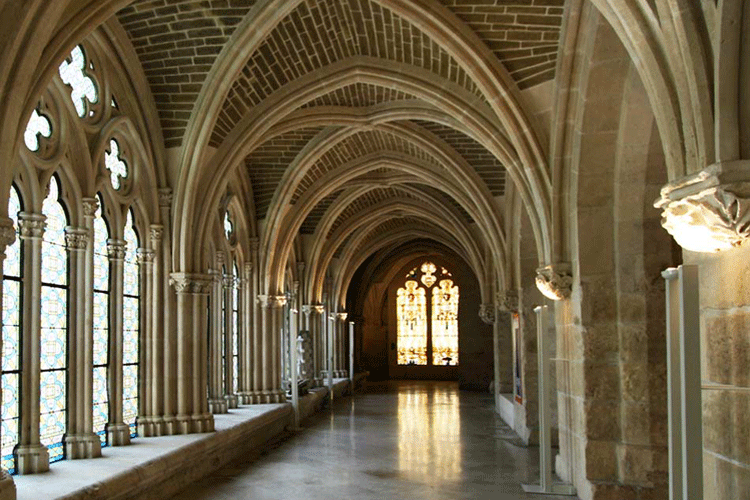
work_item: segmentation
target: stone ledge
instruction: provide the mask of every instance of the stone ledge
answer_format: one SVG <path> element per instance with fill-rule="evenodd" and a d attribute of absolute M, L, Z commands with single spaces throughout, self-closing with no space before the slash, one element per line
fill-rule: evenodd
<path fill-rule="evenodd" d="M 237 457 L 255 452 L 266 443 L 281 435 L 292 422 L 292 406 L 287 404 L 244 405 L 225 414 L 215 416 L 215 433 L 142 438 L 134 439 L 131 445 L 122 447 L 107 447 L 102 450 L 102 458 L 64 461 L 54 464 L 48 473 L 14 477 L 18 500 L 60 499 L 69 500 L 100 500 L 169 498 L 190 483 L 208 475 Z M 321 409 L 328 393 L 328 388 L 315 388 L 300 399 L 301 419 L 307 418 Z M 343 396 L 349 389 L 349 379 L 335 379 L 334 384 L 335 398 Z"/>

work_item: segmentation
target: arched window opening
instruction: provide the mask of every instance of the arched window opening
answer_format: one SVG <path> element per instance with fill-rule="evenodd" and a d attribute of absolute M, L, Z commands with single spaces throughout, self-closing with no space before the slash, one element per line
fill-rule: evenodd
<path fill-rule="evenodd" d="M 67 297 L 68 293 L 67 260 L 65 229 L 67 222 L 66 213 L 59 200 L 60 194 L 59 182 L 56 177 L 51 177 L 49 189 L 49 193 L 43 203 L 42 211 L 46 218 L 46 227 L 42 244 L 41 289 L 41 306 L 43 313 L 41 317 L 41 363 L 40 436 L 42 444 L 48 447 L 50 464 L 64 458 L 62 442 L 66 430 L 67 364 L 67 324 L 68 308 Z"/>
<path fill-rule="evenodd" d="M 111 139 L 109 151 L 105 151 L 105 167 L 110 173 L 110 179 L 112 187 L 116 190 L 120 190 L 124 179 L 128 178 L 129 170 L 127 164 L 120 156 L 120 148 L 119 144 L 115 139 Z"/>
<path fill-rule="evenodd" d="M 136 257 L 139 246 L 139 239 L 134 227 L 132 208 L 128 212 L 124 232 L 124 239 L 126 243 L 126 254 L 123 269 L 124 278 L 123 289 L 123 422 L 129 425 L 131 432 L 131 437 L 137 437 L 136 421 L 139 409 L 139 372 L 140 350 L 140 279 L 139 268 Z"/>
<path fill-rule="evenodd" d="M 231 240 L 234 233 L 234 225 L 230 218 L 228 210 L 227 212 L 226 210 L 223 224 L 226 237 L 229 240 Z"/>
<path fill-rule="evenodd" d="M 232 355 L 233 370 L 232 393 L 235 394 L 239 392 L 238 382 L 239 360 L 238 336 L 239 316 L 239 273 L 237 265 L 235 261 L 233 268 L 233 302 Z"/>
<path fill-rule="evenodd" d="M 101 197 L 99 197 L 99 207 L 95 213 L 94 224 L 94 278 L 93 282 L 94 294 L 94 317 L 93 386 L 93 418 L 94 432 L 100 436 L 102 446 L 106 446 L 107 442 L 106 428 L 109 418 L 108 374 L 109 344 L 109 292 L 110 288 L 109 275 L 109 261 L 107 247 L 109 232 L 107 225 L 102 215 L 103 210 Z"/>
<path fill-rule="evenodd" d="M 78 116 L 82 118 L 86 117 L 88 108 L 87 103 L 96 104 L 99 100 L 98 90 L 92 78 L 86 73 L 90 66 L 87 66 L 87 58 L 82 46 L 78 45 L 73 49 L 68 59 L 62 62 L 59 68 L 59 73 L 63 82 L 72 88 L 71 99 L 75 107 Z M 88 116 L 93 115 L 93 111 L 88 110 Z"/>
<path fill-rule="evenodd" d="M 2 467 L 11 473 L 15 473 L 14 448 L 18 442 L 19 432 L 19 407 L 20 402 L 19 383 L 20 375 L 21 305 L 22 287 L 21 244 L 18 234 L 18 214 L 21 210 L 21 205 L 17 190 L 12 186 L 10 193 L 8 212 L 16 230 L 16 241 L 5 249 L 6 256 L 3 265 L 2 355 L 2 368 L 0 385 L 2 389 L 2 418 L 0 432 L 2 436 L 1 452 Z"/>
<path fill-rule="evenodd" d="M 40 137 L 50 138 L 52 134 L 51 124 L 48 118 L 41 114 L 35 109 L 32 113 L 26 128 L 24 135 L 24 141 L 28 149 L 33 152 L 39 151 L 41 144 Z"/>
<path fill-rule="evenodd" d="M 458 362 L 458 321 L 459 287 L 454 285 L 451 274 L 446 268 L 439 268 L 433 263 L 428 261 L 413 269 L 407 274 L 404 286 L 397 291 L 397 365 L 411 365 L 456 366 Z M 431 293 L 431 302 L 427 301 L 428 293 Z"/>

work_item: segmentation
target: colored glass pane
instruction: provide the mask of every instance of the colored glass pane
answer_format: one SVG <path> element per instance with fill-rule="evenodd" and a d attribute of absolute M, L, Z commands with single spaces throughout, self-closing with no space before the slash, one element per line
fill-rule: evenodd
<path fill-rule="evenodd" d="M 107 241 L 109 237 L 108 227 L 102 215 L 103 202 L 99 196 L 99 205 L 94 218 L 94 315 L 93 384 L 93 431 L 100 436 L 102 446 L 107 446 L 106 425 L 108 421 L 109 404 L 108 383 L 108 355 L 109 333 L 109 260 L 107 248 Z"/>
<path fill-rule="evenodd" d="M 102 446 L 107 446 L 106 425 L 109 419 L 108 417 L 109 411 L 107 385 L 108 381 L 107 366 L 95 366 L 93 370 L 93 429 L 96 434 L 100 436 Z"/>
<path fill-rule="evenodd" d="M 67 254 L 65 240 L 66 213 L 59 201 L 60 190 L 57 179 L 53 177 L 50 182 L 48 195 L 43 202 L 42 210 L 46 218 L 46 228 L 42 245 L 41 330 L 40 361 L 41 369 L 40 428 L 42 443 L 49 448 L 50 463 L 63 458 L 62 439 L 66 429 L 66 418 L 67 320 Z"/>
<path fill-rule="evenodd" d="M 14 448 L 18 442 L 18 434 L 19 420 L 18 416 L 19 402 L 19 373 L 3 373 L 2 378 L 0 382 L 2 390 L 2 423 L 0 427 L 0 434 L 2 437 L 2 441 L 0 445 L 2 456 L 2 468 L 8 470 L 11 474 L 15 473 L 15 462 L 13 454 Z"/>
<path fill-rule="evenodd" d="M 87 75 L 87 59 L 82 47 L 79 45 L 73 49 L 68 59 L 62 63 L 59 68 L 59 73 L 61 78 L 64 83 L 72 88 L 71 99 L 80 118 L 86 117 L 87 105 L 87 101 L 90 103 L 97 103 L 99 99 L 96 86 L 92 78 Z"/>
<path fill-rule="evenodd" d="M 127 245 L 124 266 L 123 328 L 123 422 L 129 425 L 131 430 L 131 437 L 135 437 L 137 433 L 136 421 L 139 407 L 139 390 L 140 334 L 140 275 L 136 256 L 139 245 L 138 237 L 134 227 L 132 209 L 127 214 L 124 236 Z"/>
<path fill-rule="evenodd" d="M 418 282 L 409 279 L 404 287 L 398 289 L 397 298 L 397 335 L 398 365 L 427 365 L 427 319 L 425 290 L 419 287 Z"/>
<path fill-rule="evenodd" d="M 239 332 L 239 291 L 238 282 L 239 273 L 236 263 L 233 270 L 234 271 L 235 285 L 233 288 L 233 319 L 232 323 L 233 327 L 232 332 L 232 352 L 233 374 L 233 392 L 236 393 L 239 391 L 238 383 L 239 375 L 239 348 L 238 344 Z"/>
<path fill-rule="evenodd" d="M 432 349 L 433 365 L 458 365 L 458 319 L 459 291 L 458 287 L 453 285 L 453 281 L 449 279 L 440 280 L 439 286 L 432 290 Z"/>

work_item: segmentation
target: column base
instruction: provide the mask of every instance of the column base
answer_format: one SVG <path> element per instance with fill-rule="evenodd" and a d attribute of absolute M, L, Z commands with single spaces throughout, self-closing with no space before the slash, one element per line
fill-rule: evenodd
<path fill-rule="evenodd" d="M 15 451 L 17 466 L 17 470 L 18 474 L 31 474 L 45 472 L 49 471 L 49 453 L 47 448 L 40 444 L 35 445 L 30 445 L 18 446 Z"/>
<path fill-rule="evenodd" d="M 189 434 L 193 433 L 193 420 L 191 415 L 177 415 L 175 418 L 175 434 L 179 435 L 182 434 Z"/>
<path fill-rule="evenodd" d="M 206 414 L 194 415 L 192 416 L 193 430 L 194 433 L 206 433 L 215 431 L 214 422 L 214 416 L 210 413 L 204 413 Z"/>
<path fill-rule="evenodd" d="M 238 394 L 238 401 L 240 405 L 244 405 L 253 404 L 253 397 L 254 393 L 251 391 L 244 391 L 239 393 Z"/>
<path fill-rule="evenodd" d="M 14 482 L 12 477 L 7 471 L 0 469 L 0 498 L 7 500 L 16 500 L 16 490 Z"/>
<path fill-rule="evenodd" d="M 163 422 L 162 427 L 163 431 L 163 435 L 174 435 L 181 434 L 180 430 L 180 426 L 176 416 L 171 415 L 169 416 L 163 416 Z"/>
<path fill-rule="evenodd" d="M 279 390 L 275 390 L 269 391 L 265 394 L 265 402 L 271 404 L 282 403 L 286 403 L 286 395 L 285 391 Z"/>
<path fill-rule="evenodd" d="M 65 450 L 65 457 L 68 459 L 84 459 L 101 457 L 101 438 L 96 434 L 92 434 L 70 435 L 66 435 L 63 443 Z"/>
<path fill-rule="evenodd" d="M 322 387 L 325 385 L 324 382 L 324 378 L 320 377 L 318 378 L 314 378 L 313 381 L 314 387 Z"/>
<path fill-rule="evenodd" d="M 111 424 L 107 425 L 108 444 L 111 446 L 125 446 L 131 444 L 130 435 L 130 426 L 123 423 Z"/>
<path fill-rule="evenodd" d="M 238 408 L 238 396 L 234 394 L 229 394 L 231 395 L 225 395 L 224 398 L 226 400 L 228 408 L 230 409 L 234 409 Z"/>
<path fill-rule="evenodd" d="M 224 399 L 209 399 L 208 402 L 209 407 L 209 411 L 213 414 L 224 414 L 228 413 L 228 402 Z"/>
<path fill-rule="evenodd" d="M 165 435 L 164 426 L 164 421 L 161 417 L 147 416 L 149 417 L 139 416 L 137 420 L 138 434 L 143 437 L 155 437 Z"/>

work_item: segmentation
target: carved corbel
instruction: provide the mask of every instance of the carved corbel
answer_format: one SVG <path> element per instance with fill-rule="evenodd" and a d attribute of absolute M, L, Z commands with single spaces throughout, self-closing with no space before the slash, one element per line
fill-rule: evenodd
<path fill-rule="evenodd" d="M 750 161 L 743 160 L 719 163 L 712 165 L 700 172 L 669 183 L 662 188 L 660 198 L 653 204 L 662 211 L 662 225 L 673 237 L 678 244 L 686 250 L 705 253 L 714 253 L 740 246 L 750 235 Z"/>
<path fill-rule="evenodd" d="M 536 285 L 540 292 L 548 298 L 557 301 L 569 298 L 571 293 L 573 280 L 569 265 L 565 264 L 553 264 L 537 269 Z"/>
<path fill-rule="evenodd" d="M 481 320 L 485 323 L 490 325 L 495 323 L 495 308 L 494 304 L 481 304 L 479 310 L 479 316 Z"/>
<path fill-rule="evenodd" d="M 501 291 L 496 294 L 496 303 L 499 309 L 504 312 L 512 313 L 518 311 L 519 303 L 518 291 L 514 289 L 512 290 L 507 290 Z"/>

